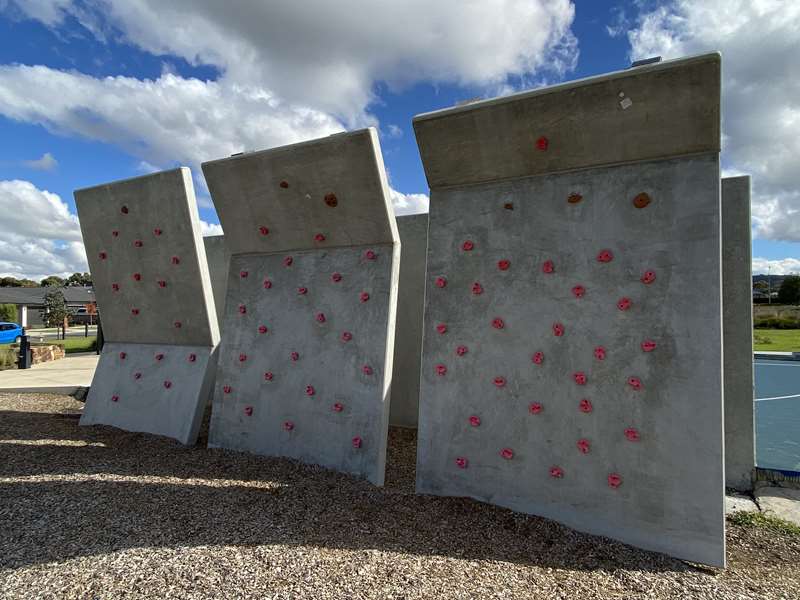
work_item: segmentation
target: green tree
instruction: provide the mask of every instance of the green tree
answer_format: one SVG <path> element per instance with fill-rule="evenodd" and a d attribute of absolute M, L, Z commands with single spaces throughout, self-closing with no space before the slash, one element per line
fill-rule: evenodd
<path fill-rule="evenodd" d="M 92 286 L 92 279 L 90 273 L 73 273 L 65 282 L 65 286 Z"/>
<path fill-rule="evenodd" d="M 782 304 L 800 304 L 800 276 L 792 275 L 784 277 L 778 292 L 778 301 Z"/>
<path fill-rule="evenodd" d="M 762 280 L 758 281 L 753 284 L 754 289 L 767 293 L 769 286 L 767 282 Z"/>
<path fill-rule="evenodd" d="M 50 276 L 40 281 L 40 285 L 43 287 L 63 287 L 65 283 L 65 280 L 57 276 Z"/>
<path fill-rule="evenodd" d="M 55 288 L 46 293 L 44 299 L 44 308 L 39 312 L 46 327 L 63 327 L 66 319 L 72 316 L 72 311 L 68 308 L 62 289 Z"/>
<path fill-rule="evenodd" d="M 27 279 L 17 279 L 13 277 L 7 277 L 9 276 L 0 278 L 0 287 L 36 287 L 39 285 L 37 283 L 31 280 Z"/>
<path fill-rule="evenodd" d="M 16 304 L 0 304 L 0 321 L 11 322 L 16 323 L 18 318 L 18 312 Z"/>

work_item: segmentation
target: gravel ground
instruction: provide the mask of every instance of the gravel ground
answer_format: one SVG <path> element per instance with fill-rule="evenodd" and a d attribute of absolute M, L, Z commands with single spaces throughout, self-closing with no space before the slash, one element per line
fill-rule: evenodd
<path fill-rule="evenodd" d="M 729 569 L 723 570 L 701 568 L 598 537 L 577 533 L 554 522 L 463 499 L 427 497 L 414 495 L 415 434 L 411 431 L 391 430 L 386 487 L 379 488 L 344 475 L 282 459 L 269 459 L 202 447 L 185 448 L 166 439 L 100 427 L 78 428 L 80 403 L 68 397 L 0 394 L 0 597 L 5 598 L 341 598 L 499 598 L 800 598 L 800 536 L 728 524 Z"/>

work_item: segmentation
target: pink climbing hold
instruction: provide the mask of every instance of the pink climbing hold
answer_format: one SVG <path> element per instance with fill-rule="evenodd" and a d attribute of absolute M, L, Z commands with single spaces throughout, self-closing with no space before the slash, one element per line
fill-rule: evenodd
<path fill-rule="evenodd" d="M 628 310 L 631 306 L 632 305 L 632 301 L 628 298 L 626 297 L 622 297 L 624 298 L 619 299 L 617 303 L 617 306 L 620 311 L 624 311 Z"/>
<path fill-rule="evenodd" d="M 562 468 L 558 466 L 552 466 L 549 470 L 549 475 L 554 478 L 563 478 L 564 473 Z"/>
<path fill-rule="evenodd" d="M 176 321 L 173 323 L 174 327 L 174 328 L 179 329 L 182 327 L 182 322 L 180 321 Z"/>
<path fill-rule="evenodd" d="M 325 323 L 326 321 L 326 317 L 324 313 L 321 312 L 316 314 L 315 319 L 317 322 L 321 323 Z"/>
<path fill-rule="evenodd" d="M 442 376 L 446 375 L 447 371 L 447 367 L 443 364 L 437 364 L 435 368 L 437 375 Z"/>
<path fill-rule="evenodd" d="M 264 373 L 264 377 L 265 381 L 272 381 L 274 376 L 273 377 L 273 373 L 268 371 Z"/>
<path fill-rule="evenodd" d="M 266 278 L 263 282 L 263 288 L 266 289 L 271 289 L 272 285 L 272 283 L 270 279 Z"/>
<path fill-rule="evenodd" d="M 344 331 L 341 335 L 341 339 L 343 342 L 347 342 L 351 341 L 353 336 L 351 335 L 353 334 L 348 331 Z"/>
<path fill-rule="evenodd" d="M 267 236 L 269 233 L 269 229 L 265 226 L 260 226 L 259 229 L 259 231 L 262 236 Z"/>
<path fill-rule="evenodd" d="M 478 282 L 474 282 L 472 288 L 472 292 L 474 295 L 478 295 L 482 294 L 484 290 L 483 289 L 482 285 Z"/>
<path fill-rule="evenodd" d="M 481 420 L 477 415 L 473 415 L 469 417 L 469 422 L 472 427 L 479 427 L 481 424 Z"/>
<path fill-rule="evenodd" d="M 612 473 L 608 475 L 607 479 L 609 487 L 615 489 L 619 487 L 622 483 L 622 479 L 620 475 L 616 473 Z"/>
<path fill-rule="evenodd" d="M 334 282 L 339 282 L 342 280 L 342 276 L 340 273 L 336 272 L 334 272 L 331 276 L 331 280 Z"/>
<path fill-rule="evenodd" d="M 442 288 L 446 287 L 447 283 L 447 282 L 446 278 L 442 277 L 437 277 L 435 280 L 435 284 L 438 288 Z"/>
<path fill-rule="evenodd" d="M 282 426 L 285 431 L 292 431 L 294 428 L 294 423 L 291 421 L 285 421 Z"/>
<path fill-rule="evenodd" d="M 119 231 L 117 230 L 112 230 L 112 232 L 111 232 L 113 237 L 118 237 L 119 235 Z"/>
<path fill-rule="evenodd" d="M 238 358 L 239 362 L 245 362 L 247 359 L 247 355 L 243 353 L 240 353 Z"/>
<path fill-rule="evenodd" d="M 337 402 L 332 405 L 332 409 L 333 411 L 338 413 L 343 411 L 344 407 L 342 403 Z"/>
<path fill-rule="evenodd" d="M 105 251 L 101 251 L 98 255 L 100 260 L 104 260 L 107 259 L 107 254 Z"/>
<path fill-rule="evenodd" d="M 153 232 L 155 236 L 159 236 L 163 233 L 161 229 L 159 228 L 154 228 Z"/>
<path fill-rule="evenodd" d="M 609 249 L 604 249 L 599 252 L 596 258 L 598 262 L 605 263 L 610 263 L 613 259 L 613 254 Z"/>
<path fill-rule="evenodd" d="M 225 386 L 223 386 L 223 393 L 225 394 L 229 394 L 233 391 L 232 390 L 231 386 L 227 385 Z"/>
<path fill-rule="evenodd" d="M 362 367 L 362 371 L 364 375 L 370 376 L 373 374 L 373 370 L 371 366 L 367 365 L 363 365 Z"/>
<path fill-rule="evenodd" d="M 576 298 L 580 298 L 584 297 L 586 290 L 587 289 L 583 286 L 581 285 L 577 285 L 572 288 L 571 292 Z"/>
<path fill-rule="evenodd" d="M 285 267 L 290 267 L 293 263 L 293 257 L 289 256 L 287 256 L 283 259 L 283 263 Z"/>
<path fill-rule="evenodd" d="M 133 376 L 135 380 L 141 379 L 142 375 L 140 372 L 135 372 Z"/>
<path fill-rule="evenodd" d="M 456 466 L 462 469 L 464 469 L 468 467 L 468 459 L 464 457 L 456 457 L 455 462 Z"/>
<path fill-rule="evenodd" d="M 554 263 L 553 261 L 548 259 L 549 260 L 545 260 L 542 264 L 542 271 L 547 274 L 551 274 L 554 273 L 555 269 Z"/>
<path fill-rule="evenodd" d="M 117 292 L 118 292 L 120 288 L 119 284 L 115 283 L 112 283 L 112 291 Z"/>
<path fill-rule="evenodd" d="M 176 265 L 180 264 L 180 258 L 177 256 L 172 256 L 171 259 L 171 264 Z"/>
<path fill-rule="evenodd" d="M 540 136 L 536 141 L 536 146 L 538 150 L 543 151 L 547 151 L 549 145 L 549 141 L 547 137 L 543 136 Z"/>
<path fill-rule="evenodd" d="M 652 340 L 646 340 L 641 343 L 641 347 L 642 351 L 647 352 L 652 352 L 656 347 L 656 342 Z"/>
<path fill-rule="evenodd" d="M 168 380 L 165 380 L 163 384 L 166 389 L 170 389 L 172 386 L 172 382 Z"/>
<path fill-rule="evenodd" d="M 352 444 L 353 448 L 358 449 L 362 447 L 363 443 L 362 438 L 358 436 L 356 436 L 352 438 Z"/>
<path fill-rule="evenodd" d="M 143 247 L 143 243 L 142 240 L 135 240 L 133 246 L 139 248 Z"/>
<path fill-rule="evenodd" d="M 138 282 L 139 281 L 141 281 L 142 277 L 140 273 L 134 273 L 132 276 L 133 279 Z"/>
<path fill-rule="evenodd" d="M 119 352 L 119 358 L 120 360 L 124 360 L 125 359 L 127 355 L 126 352 Z"/>
<path fill-rule="evenodd" d="M 314 237 L 314 241 L 318 242 L 322 242 L 326 240 L 326 236 L 325 235 L 321 233 L 317 233 Z"/>
<path fill-rule="evenodd" d="M 373 250 L 369 249 L 364 253 L 364 258 L 371 261 L 376 259 L 377 257 L 376 253 Z"/>
<path fill-rule="evenodd" d="M 474 247 L 474 243 L 470 240 L 467 240 L 463 242 L 462 246 L 462 250 L 467 251 L 472 251 Z"/>
<path fill-rule="evenodd" d="M 111 397 L 111 401 L 114 402 L 118 402 L 119 400 L 119 396 L 117 395 L 112 395 Z"/>
<path fill-rule="evenodd" d="M 290 359 L 293 361 L 298 361 L 300 356 L 298 352 L 294 351 L 293 350 L 290 354 Z"/>
<path fill-rule="evenodd" d="M 443 323 L 441 323 L 436 325 L 436 331 L 440 334 L 445 334 L 447 331 L 447 325 Z"/>
<path fill-rule="evenodd" d="M 500 329 L 504 329 L 505 325 L 504 321 L 500 318 L 494 318 L 492 321 L 492 327 L 499 330 Z"/>
<path fill-rule="evenodd" d="M 239 276 L 243 279 L 248 277 L 249 273 L 249 272 L 245 270 L 241 270 Z"/>
<path fill-rule="evenodd" d="M 655 271 L 650 270 L 646 270 L 643 274 L 641 278 L 641 282 L 645 284 L 650 284 L 655 281 L 656 277 Z"/>
<path fill-rule="evenodd" d="M 456 349 L 456 354 L 459 356 L 464 356 L 468 351 L 468 350 L 467 346 L 462 345 L 458 345 Z"/>
<path fill-rule="evenodd" d="M 544 360 L 544 356 L 543 352 L 539 351 L 538 351 L 533 354 L 532 359 L 531 359 L 534 364 L 540 365 L 542 364 Z"/>
<path fill-rule="evenodd" d="M 162 353 L 157 353 L 154 357 L 156 361 L 160 361 L 164 359 L 164 354 Z"/>
<path fill-rule="evenodd" d="M 253 407 L 251 406 L 246 406 L 244 409 L 244 411 L 245 415 L 249 417 L 252 416 L 253 412 Z"/>
<path fill-rule="evenodd" d="M 370 297 L 369 293 L 365 292 L 361 292 L 359 298 L 360 298 L 360 302 L 364 303 L 368 301 L 369 301 Z"/>
<path fill-rule="evenodd" d="M 196 362 L 197 356 L 196 358 L 196 354 L 192 353 L 191 352 L 188 356 L 188 361 L 194 363 L 192 362 Z"/>
<path fill-rule="evenodd" d="M 499 270 L 504 271 L 508 270 L 510 267 L 510 261 L 506 259 L 501 259 L 503 260 L 498 261 L 497 265 Z"/>
<path fill-rule="evenodd" d="M 258 328 L 258 329 L 259 334 L 266 334 L 268 330 L 268 328 L 264 325 L 260 325 Z"/>
<path fill-rule="evenodd" d="M 133 308 L 131 309 L 131 313 L 134 317 L 135 316 L 139 315 L 140 312 L 138 308 Z"/>
<path fill-rule="evenodd" d="M 638 431 L 634 428 L 627 428 L 624 432 L 625 437 L 630 441 L 640 441 L 640 435 Z"/>
<path fill-rule="evenodd" d="M 123 205 L 120 209 L 121 213 L 124 214 L 128 214 L 129 210 L 127 206 Z"/>
<path fill-rule="evenodd" d="M 164 280 L 158 280 L 158 282 L 157 283 L 160 288 L 165 288 L 167 284 L 168 283 Z"/>
<path fill-rule="evenodd" d="M 534 402 L 529 405 L 529 412 L 532 414 L 540 414 L 543 410 L 543 406 L 542 404 L 537 402 Z"/>
<path fill-rule="evenodd" d="M 306 395 L 310 396 L 314 396 L 315 394 L 315 389 L 313 386 L 309 385 L 307 387 L 306 385 L 305 391 Z"/>
<path fill-rule="evenodd" d="M 580 452 L 587 455 L 590 451 L 590 443 L 587 439 L 583 438 L 577 441 L 577 447 Z"/>
<path fill-rule="evenodd" d="M 558 337 L 562 337 L 564 335 L 565 329 L 563 324 L 557 322 L 552 325 L 552 328 L 554 336 Z"/>
<path fill-rule="evenodd" d="M 587 377 L 585 373 L 581 372 L 577 372 L 573 374 L 573 378 L 576 384 L 579 385 L 585 385 L 587 381 Z"/>
<path fill-rule="evenodd" d="M 597 346 L 594 350 L 594 355 L 597 360 L 604 360 L 606 357 L 606 349 L 602 346 Z"/>
<path fill-rule="evenodd" d="M 586 413 L 591 413 L 593 409 L 593 406 L 590 400 L 586 399 L 582 399 L 579 403 L 579 408 L 581 412 Z"/>
<path fill-rule="evenodd" d="M 627 382 L 628 384 L 632 389 L 637 391 L 641 389 L 642 385 L 641 381 L 638 377 L 632 376 L 628 378 Z"/>
<path fill-rule="evenodd" d="M 298 295 L 306 295 L 308 291 L 309 290 L 305 287 L 300 286 L 297 290 Z"/>
<path fill-rule="evenodd" d="M 499 388 L 505 387 L 506 383 L 506 379 L 502 376 L 498 376 L 493 379 L 493 381 L 494 385 Z"/>
<path fill-rule="evenodd" d="M 513 450 L 510 448 L 503 448 L 500 453 L 501 457 L 507 460 L 511 460 L 513 458 L 514 454 Z"/>
<path fill-rule="evenodd" d="M 246 314 L 247 310 L 245 305 L 244 304 L 240 304 L 238 308 L 238 312 L 241 314 Z"/>

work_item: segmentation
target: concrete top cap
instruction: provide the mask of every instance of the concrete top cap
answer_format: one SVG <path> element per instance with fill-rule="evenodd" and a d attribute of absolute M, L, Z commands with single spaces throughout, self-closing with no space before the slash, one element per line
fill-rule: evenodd
<path fill-rule="evenodd" d="M 388 243 L 396 243 L 399 239 L 377 133 L 373 127 L 310 141 L 203 163 L 202 168 L 226 237 L 226 243 L 232 254 L 264 253 Z"/>
<path fill-rule="evenodd" d="M 416 116 L 413 124 L 430 188 L 470 184 L 570 170 L 720 151 L 721 54 L 711 53 L 652 64 L 503 97 L 458 106 Z"/>

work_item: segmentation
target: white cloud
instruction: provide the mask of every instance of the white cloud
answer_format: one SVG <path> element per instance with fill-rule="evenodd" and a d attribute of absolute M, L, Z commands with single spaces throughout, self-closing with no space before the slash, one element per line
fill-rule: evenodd
<path fill-rule="evenodd" d="M 422 213 L 427 213 L 429 210 L 429 197 L 425 194 L 404 194 L 393 189 L 389 189 L 394 210 L 396 215 L 408 215 Z"/>
<path fill-rule="evenodd" d="M 765 0 L 678 0 L 640 15 L 637 27 L 628 33 L 634 59 L 657 55 L 671 58 L 719 49 L 723 56 L 723 160 L 727 170 L 751 174 L 753 178 L 753 202 L 752 213 L 757 237 L 800 242 L 800 170 L 797 165 L 800 154 L 800 79 L 796 56 L 800 53 L 800 3 L 795 1 Z"/>
<path fill-rule="evenodd" d="M 25 167 L 36 170 L 47 171 L 51 171 L 56 169 L 58 165 L 58 161 L 53 157 L 51 153 L 46 152 L 39 159 L 22 161 L 22 163 Z"/>
<path fill-rule="evenodd" d="M 78 219 L 58 195 L 38 188 L 27 180 L 0 181 L 0 213 L 3 217 L 0 229 L 0 276 L 26 277 L 37 280 L 53 274 L 64 276 L 77 272 L 84 272 L 88 270 Z"/>
<path fill-rule="evenodd" d="M 752 263 L 752 272 L 754 275 L 759 274 L 788 275 L 789 274 L 800 274 L 800 259 L 794 258 L 770 259 L 754 257 Z"/>
<path fill-rule="evenodd" d="M 223 230 L 220 224 L 211 224 L 205 221 L 200 220 L 201 232 L 203 236 L 212 236 L 223 235 Z"/>
<path fill-rule="evenodd" d="M 391 139 L 398 139 L 402 137 L 404 132 L 403 132 L 402 128 L 395 124 L 389 124 L 386 129 L 387 129 L 387 136 Z"/>

